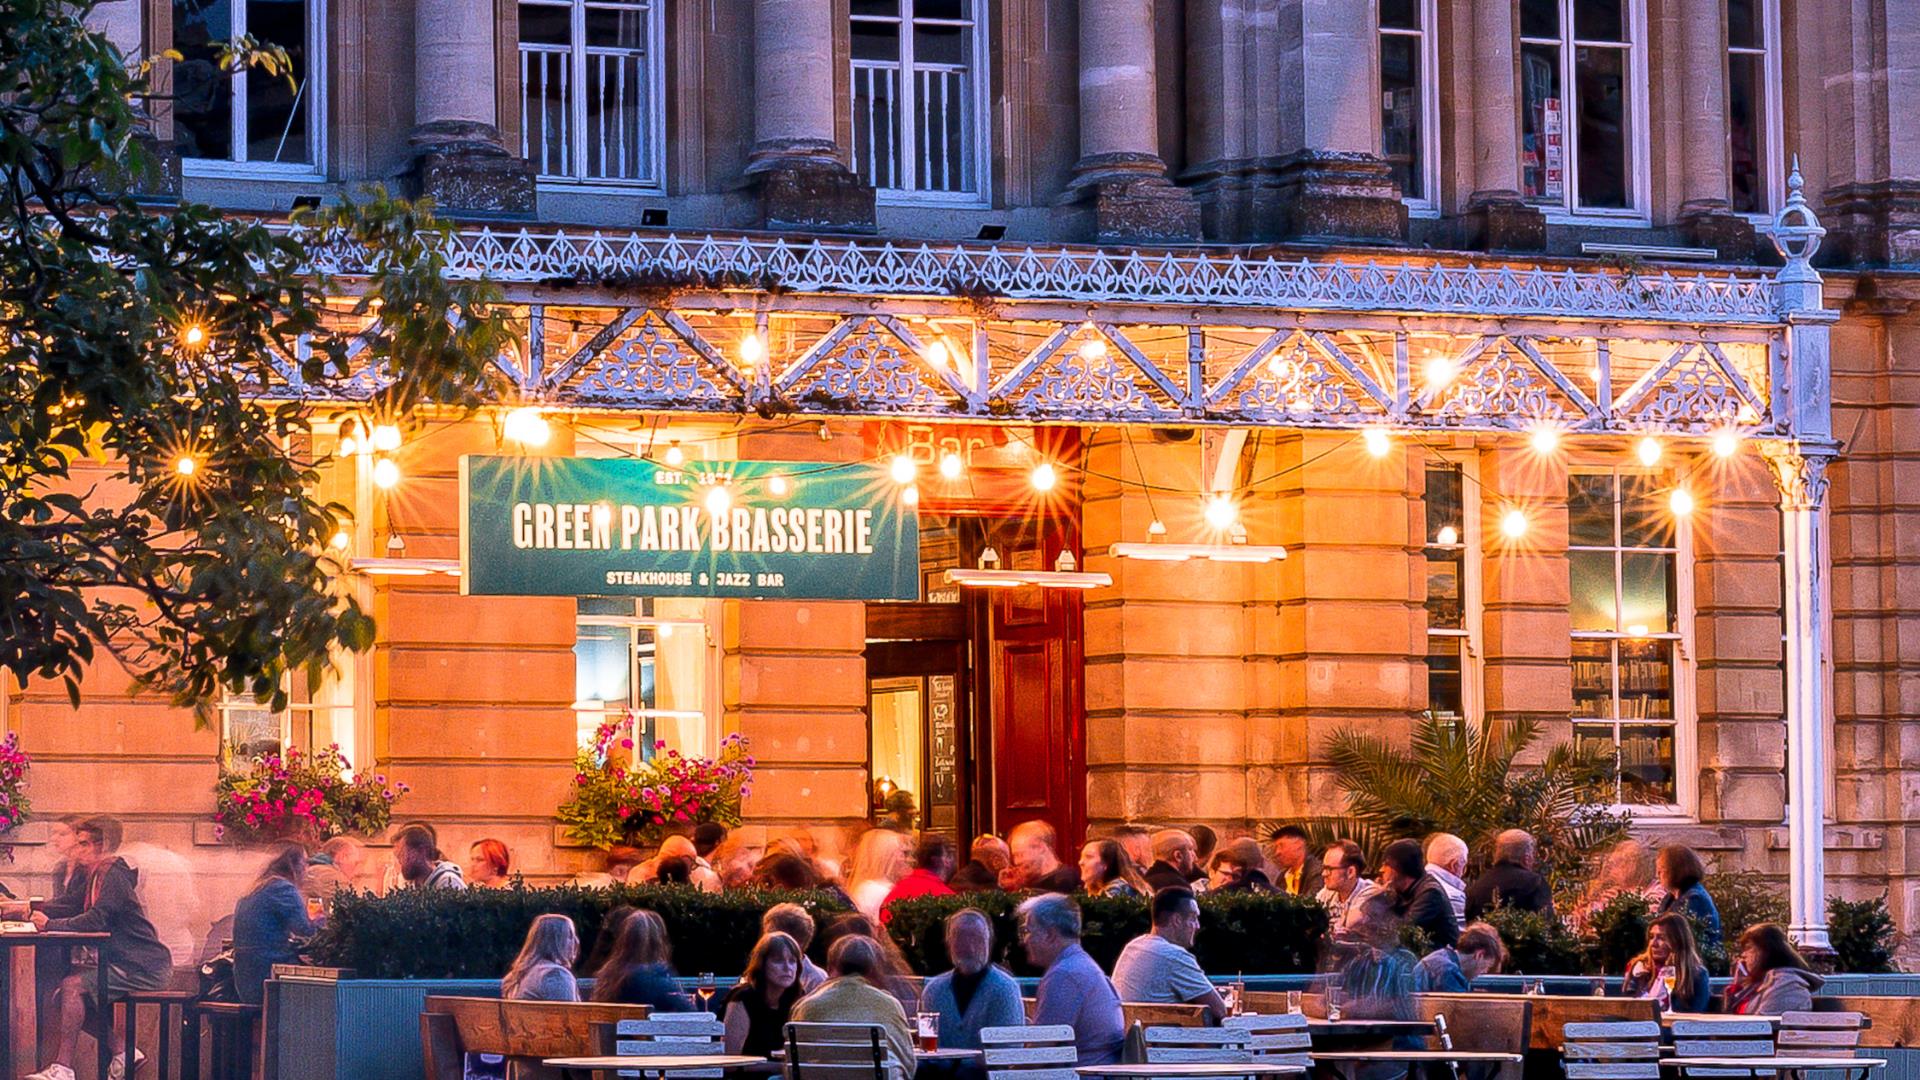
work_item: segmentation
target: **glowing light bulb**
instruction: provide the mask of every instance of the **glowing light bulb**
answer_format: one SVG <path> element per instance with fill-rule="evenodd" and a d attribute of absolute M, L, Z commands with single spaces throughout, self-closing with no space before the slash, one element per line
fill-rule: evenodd
<path fill-rule="evenodd" d="M 908 507 L 915 507 L 919 504 L 920 498 L 917 485 L 908 484 L 901 492 L 901 502 Z"/>
<path fill-rule="evenodd" d="M 1685 487 L 1674 489 L 1670 496 L 1670 508 L 1677 517 L 1685 517 L 1691 514 L 1695 508 L 1695 501 L 1690 492 Z"/>
<path fill-rule="evenodd" d="M 1435 357 L 1427 362 L 1423 369 L 1425 380 L 1431 390 L 1439 390 L 1452 382 L 1458 372 L 1450 359 L 1443 357 Z"/>
<path fill-rule="evenodd" d="M 949 350 L 945 343 L 936 339 L 926 344 L 923 350 L 923 356 L 930 365 L 939 368 L 945 368 L 949 362 Z"/>
<path fill-rule="evenodd" d="M 1714 436 L 1711 444 L 1714 455 L 1724 459 L 1734 457 L 1740 451 L 1741 437 L 1736 431 L 1724 430 Z"/>
<path fill-rule="evenodd" d="M 343 529 L 336 532 L 330 539 L 330 546 L 335 549 L 345 550 L 350 543 L 351 538 L 346 530 Z"/>
<path fill-rule="evenodd" d="M 1526 534 L 1529 525 L 1528 520 L 1524 512 L 1518 509 L 1511 509 L 1502 517 L 1501 526 L 1503 534 L 1510 538 L 1518 539 Z"/>
<path fill-rule="evenodd" d="M 341 438 L 337 452 L 337 456 L 344 457 L 352 456 L 356 451 L 357 447 L 356 440 L 350 436 Z"/>
<path fill-rule="evenodd" d="M 1160 539 L 1165 537 L 1167 530 L 1163 522 L 1156 518 L 1148 525 L 1147 534 L 1150 539 Z"/>
<path fill-rule="evenodd" d="M 890 475 L 894 482 L 904 485 L 912 483 L 917 472 L 917 466 L 911 457 L 905 454 L 894 455 L 891 460 L 889 468 Z"/>
<path fill-rule="evenodd" d="M 1057 473 L 1051 463 L 1043 462 L 1034 467 L 1029 476 L 1030 484 L 1037 492 L 1048 492 L 1055 488 L 1058 481 Z"/>
<path fill-rule="evenodd" d="M 196 473 L 198 465 L 195 459 L 189 455 L 181 455 L 174 461 L 174 469 L 177 474 L 183 477 L 191 477 Z"/>
<path fill-rule="evenodd" d="M 370 443 L 373 450 L 384 453 L 398 450 L 402 443 L 402 434 L 397 426 L 386 424 L 373 427 Z"/>
<path fill-rule="evenodd" d="M 1362 435 L 1366 451 L 1375 458 L 1384 458 L 1391 450 L 1391 440 L 1387 430 L 1380 428 L 1367 428 Z"/>
<path fill-rule="evenodd" d="M 1095 336 L 1091 336 L 1078 347 L 1078 354 L 1081 360 L 1088 362 L 1097 361 L 1106 356 L 1108 349 L 1107 342 L 1102 338 Z M 1086 332 L 1090 335 L 1096 333 L 1091 322 L 1085 325 Z"/>
<path fill-rule="evenodd" d="M 551 435 L 550 425 L 538 408 L 521 407 L 506 413 L 503 424 L 503 435 L 507 440 L 529 447 L 538 447 L 546 445 Z"/>
<path fill-rule="evenodd" d="M 1660 461 L 1663 451 L 1660 441 L 1652 436 L 1648 436 L 1641 439 L 1636 446 L 1636 455 L 1642 465 L 1652 467 Z"/>
<path fill-rule="evenodd" d="M 376 461 L 373 467 L 371 477 L 373 483 L 382 490 L 394 488 L 401 479 L 401 472 L 396 462 L 388 458 L 381 458 Z"/>
<path fill-rule="evenodd" d="M 951 451 L 942 454 L 939 464 L 939 471 L 942 477 L 948 480 L 957 480 L 963 475 L 965 468 L 964 462 L 960 455 Z"/>
<path fill-rule="evenodd" d="M 670 444 L 662 457 L 667 466 L 677 468 L 685 462 L 685 454 L 677 441 Z"/>
<path fill-rule="evenodd" d="M 181 334 L 182 344 L 191 349 L 198 349 L 206 343 L 208 337 L 205 329 L 199 323 L 191 323 L 184 327 Z"/>
<path fill-rule="evenodd" d="M 1560 441 L 1560 432 L 1552 427 L 1542 426 L 1534 430 L 1530 437 L 1530 443 L 1535 452 L 1541 454 L 1552 454 L 1557 448 Z"/>
<path fill-rule="evenodd" d="M 741 339 L 738 349 L 739 360 L 744 368 L 751 369 L 760 365 L 766 357 L 766 345 L 757 333 L 749 333 Z"/>
<path fill-rule="evenodd" d="M 768 478 L 767 487 L 769 494 L 775 497 L 784 497 L 790 492 L 790 484 L 787 478 L 781 474 L 774 474 Z"/>
<path fill-rule="evenodd" d="M 731 494 L 725 486 L 717 485 L 709 489 L 705 499 L 705 505 L 710 516 L 717 518 L 725 516 L 731 508 Z"/>
<path fill-rule="evenodd" d="M 1230 494 L 1220 493 L 1210 497 L 1203 512 L 1204 519 L 1214 530 L 1223 531 L 1230 529 L 1238 520 L 1237 506 Z"/>
<path fill-rule="evenodd" d="M 1436 536 L 1436 545 L 1444 547 L 1450 547 L 1459 544 L 1459 531 L 1453 526 L 1447 525 L 1440 528 Z"/>

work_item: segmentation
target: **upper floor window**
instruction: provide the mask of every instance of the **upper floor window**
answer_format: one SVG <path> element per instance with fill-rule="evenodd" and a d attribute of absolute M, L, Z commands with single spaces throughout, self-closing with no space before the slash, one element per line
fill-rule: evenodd
<path fill-rule="evenodd" d="M 1777 175 L 1783 156 L 1780 150 L 1781 84 L 1777 0 L 1727 0 L 1728 85 L 1728 117 L 1731 209 L 1739 213 L 1766 213 L 1777 207 Z"/>
<path fill-rule="evenodd" d="M 1382 156 L 1388 163 L 1405 199 L 1425 210 L 1436 205 L 1437 169 L 1433 147 L 1437 124 L 1433 112 L 1437 107 L 1437 79 L 1432 28 L 1434 21 L 1433 0 L 1379 0 Z"/>
<path fill-rule="evenodd" d="M 1480 684 L 1478 635 L 1481 619 L 1478 579 L 1478 513 L 1470 511 L 1470 494 L 1462 465 L 1436 461 L 1425 468 L 1425 534 L 1428 712 L 1437 719 L 1457 721 L 1477 716 Z"/>
<path fill-rule="evenodd" d="M 883 195 L 940 201 L 976 202 L 984 196 L 984 28 L 976 15 L 976 0 L 851 0 L 853 154 L 854 170 Z"/>
<path fill-rule="evenodd" d="M 1682 803 L 1684 720 L 1692 706 L 1688 680 L 1683 677 L 1691 623 L 1686 521 L 1669 512 L 1667 489 L 1660 476 L 1619 470 L 1573 474 L 1568 481 L 1571 648 L 1574 733 L 1579 742 L 1616 758 L 1619 770 L 1619 803 L 1673 807 Z"/>
<path fill-rule="evenodd" d="M 1578 213 L 1640 210 L 1641 175 L 1645 172 L 1639 94 L 1646 78 L 1638 33 L 1637 0 L 1521 0 L 1521 62 L 1522 194 L 1530 200 Z"/>
<path fill-rule="evenodd" d="M 173 64 L 173 129 L 176 149 L 184 159 L 311 172 L 319 163 L 324 104 L 324 65 L 313 61 L 325 55 L 322 0 L 172 0 L 172 39 L 181 59 Z M 285 49 L 292 70 L 270 72 L 261 64 L 251 64 L 238 71 L 223 70 L 222 53 L 228 43 L 243 36 Z"/>
<path fill-rule="evenodd" d="M 711 756 L 718 748 L 718 648 L 710 617 L 716 602 L 701 599 L 581 597 L 577 602 L 575 707 L 579 745 L 590 745 L 600 724 L 633 714 L 636 758 L 651 758 L 658 742 L 684 755 Z"/>
<path fill-rule="evenodd" d="M 265 753 L 283 753 L 291 747 L 310 752 L 337 744 L 347 761 L 356 762 L 355 687 L 356 657 L 343 655 L 336 658 L 339 667 L 313 682 L 302 671 L 288 675 L 289 702 L 285 710 L 276 713 L 266 705 L 244 698 L 228 698 L 219 705 L 221 765 L 231 768 L 244 765 L 250 758 Z"/>
<path fill-rule="evenodd" d="M 518 7 L 522 151 L 542 179 L 657 186 L 663 173 L 662 73 L 659 58 L 661 10 L 656 3 L 607 0 L 523 0 Z"/>

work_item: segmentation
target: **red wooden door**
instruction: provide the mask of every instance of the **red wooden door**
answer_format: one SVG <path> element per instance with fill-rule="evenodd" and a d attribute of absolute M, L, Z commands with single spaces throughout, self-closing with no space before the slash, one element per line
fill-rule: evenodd
<path fill-rule="evenodd" d="M 991 674 L 994 829 L 1002 833 L 1024 820 L 1045 819 L 1054 825 L 1063 853 L 1076 848 L 1085 828 L 1084 704 L 1082 683 L 1081 594 L 1072 591 L 1020 588 L 987 596 L 986 650 Z"/>

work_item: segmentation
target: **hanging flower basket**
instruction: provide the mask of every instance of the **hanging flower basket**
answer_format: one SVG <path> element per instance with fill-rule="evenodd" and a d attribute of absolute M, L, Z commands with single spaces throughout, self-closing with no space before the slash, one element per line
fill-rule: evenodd
<path fill-rule="evenodd" d="M 291 841 L 312 845 L 340 835 L 370 837 L 383 831 L 392 819 L 392 804 L 410 788 L 381 774 L 348 773 L 348 765 L 336 744 L 308 755 L 297 749 L 256 755 L 239 767 L 223 768 L 215 789 L 217 830 L 222 839 L 236 843 Z"/>
<path fill-rule="evenodd" d="M 656 742 L 652 759 L 641 759 L 629 733 L 637 729 L 631 712 L 624 719 L 605 722 L 597 729 L 593 742 L 576 754 L 573 794 L 559 807 L 556 815 L 572 842 L 604 850 L 616 845 L 655 846 L 672 830 L 712 821 L 731 827 L 740 825 L 742 800 L 749 794 L 754 764 L 745 737 L 733 734 L 724 739 L 715 758 L 687 757 Z"/>
<path fill-rule="evenodd" d="M 8 733 L 0 742 L 0 836 L 6 836 L 30 817 L 30 803 L 26 792 L 27 780 L 31 759 L 20 747 L 17 733 Z M 12 862 L 14 847 L 10 844 L 0 844 L 0 861 Z"/>

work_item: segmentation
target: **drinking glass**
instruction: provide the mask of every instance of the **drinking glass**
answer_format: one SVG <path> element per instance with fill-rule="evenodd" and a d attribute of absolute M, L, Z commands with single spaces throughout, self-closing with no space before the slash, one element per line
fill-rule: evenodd
<path fill-rule="evenodd" d="M 1328 1020 L 1338 1022 L 1341 1018 L 1341 989 L 1337 986 L 1329 985 L 1326 990 L 1325 997 Z"/>
<path fill-rule="evenodd" d="M 1287 1014 L 1294 1015 L 1301 1014 L 1303 1007 L 1303 995 L 1301 990 L 1287 990 L 1286 995 Z"/>
<path fill-rule="evenodd" d="M 1606 983 L 1603 978 L 1595 978 L 1590 981 L 1590 988 L 1591 996 L 1598 997 L 1605 997 L 1607 992 Z"/>
<path fill-rule="evenodd" d="M 710 1004 L 717 991 L 715 975 L 711 972 L 702 972 L 699 977 L 696 993 L 701 1011 L 711 1011 Z"/>
<path fill-rule="evenodd" d="M 932 1052 L 938 1048 L 939 1013 L 921 1012 L 915 1015 L 916 1026 L 919 1042 L 919 1050 L 923 1052 Z"/>
<path fill-rule="evenodd" d="M 1677 972 L 1675 968 L 1670 966 L 1661 968 L 1660 979 L 1664 992 L 1663 997 L 1670 1002 L 1677 984 Z"/>

